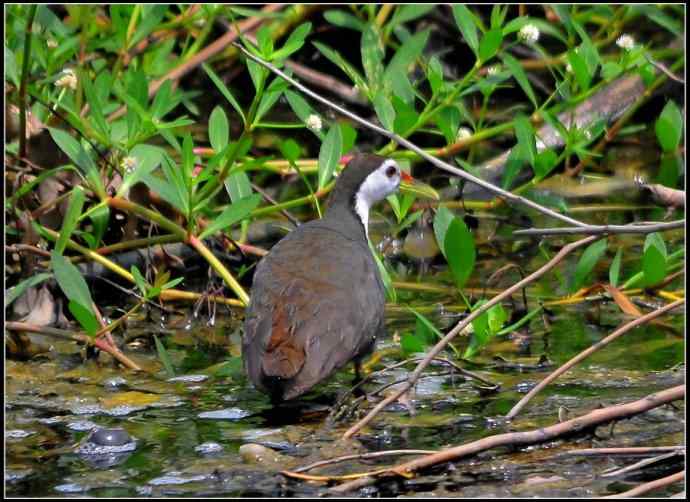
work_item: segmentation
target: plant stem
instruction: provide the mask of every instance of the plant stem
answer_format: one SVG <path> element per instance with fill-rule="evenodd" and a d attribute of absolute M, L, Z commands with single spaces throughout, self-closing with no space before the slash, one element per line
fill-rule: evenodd
<path fill-rule="evenodd" d="M 20 121 L 19 134 L 19 156 L 22 158 L 26 157 L 26 120 L 27 110 L 26 99 L 30 61 L 32 36 L 32 28 L 33 22 L 38 5 L 31 5 L 29 9 L 27 20 L 26 37 L 24 48 L 24 52 L 22 64 L 22 72 L 19 93 L 19 117 Z"/>
<path fill-rule="evenodd" d="M 226 268 L 204 244 L 201 240 L 194 236 L 189 236 L 187 240 L 188 244 L 198 251 L 198 253 L 206 259 L 206 260 L 223 279 L 229 287 L 233 290 L 240 300 L 245 306 L 249 304 L 249 297 L 242 287 L 230 273 Z"/>

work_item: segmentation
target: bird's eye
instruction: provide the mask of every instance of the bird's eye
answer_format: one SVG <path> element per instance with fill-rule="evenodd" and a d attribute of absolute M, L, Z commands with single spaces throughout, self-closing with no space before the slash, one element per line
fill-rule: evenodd
<path fill-rule="evenodd" d="M 390 178 L 391 178 L 397 174 L 397 168 L 394 166 L 389 166 L 386 170 L 386 175 Z"/>

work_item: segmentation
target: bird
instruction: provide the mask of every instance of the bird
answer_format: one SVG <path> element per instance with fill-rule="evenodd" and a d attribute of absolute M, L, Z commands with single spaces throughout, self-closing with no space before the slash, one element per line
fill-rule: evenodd
<path fill-rule="evenodd" d="M 355 154 L 338 176 L 323 217 L 301 225 L 279 241 L 257 265 L 252 283 L 250 303 L 246 310 L 242 348 L 243 365 L 249 378 L 256 388 L 268 394 L 273 402 L 287 401 L 301 396 L 331 376 L 335 371 L 353 361 L 357 380 L 360 376 L 361 359 L 373 351 L 376 339 L 384 334 L 385 289 L 378 268 L 368 243 L 368 220 L 370 207 L 398 190 L 401 180 L 413 180 L 394 160 L 374 154 Z"/>

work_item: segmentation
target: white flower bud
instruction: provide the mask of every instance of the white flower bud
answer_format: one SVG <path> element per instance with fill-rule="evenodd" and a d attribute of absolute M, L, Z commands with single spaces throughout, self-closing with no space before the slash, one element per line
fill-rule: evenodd
<path fill-rule="evenodd" d="M 128 156 L 124 158 L 123 158 L 120 164 L 121 168 L 128 174 L 133 172 L 137 164 L 137 159 L 134 157 Z"/>
<path fill-rule="evenodd" d="M 72 90 L 76 90 L 78 82 L 76 75 L 72 69 L 66 69 L 62 71 L 63 76 L 58 79 L 55 83 L 55 87 L 68 87 L 72 89 Z"/>
<path fill-rule="evenodd" d="M 501 66 L 497 64 L 490 67 L 489 67 L 487 71 L 488 75 L 493 76 L 497 75 L 501 70 Z"/>
<path fill-rule="evenodd" d="M 633 37 L 627 34 L 623 34 L 616 40 L 616 45 L 622 49 L 629 51 L 633 49 L 635 45 L 635 41 Z"/>
<path fill-rule="evenodd" d="M 323 127 L 321 118 L 317 115 L 316 114 L 312 114 L 307 118 L 306 123 L 307 128 L 313 131 L 320 131 Z"/>
<path fill-rule="evenodd" d="M 539 39 L 540 35 L 540 31 L 535 25 L 531 24 L 526 24 L 520 29 L 518 34 L 518 38 L 524 42 L 531 43 L 536 43 Z"/>
<path fill-rule="evenodd" d="M 47 47 L 53 49 L 58 47 L 58 42 L 53 39 L 49 39 L 47 42 Z"/>
<path fill-rule="evenodd" d="M 470 137 L 474 134 L 473 133 L 469 128 L 463 126 L 458 129 L 456 137 L 456 141 L 460 141 Z"/>

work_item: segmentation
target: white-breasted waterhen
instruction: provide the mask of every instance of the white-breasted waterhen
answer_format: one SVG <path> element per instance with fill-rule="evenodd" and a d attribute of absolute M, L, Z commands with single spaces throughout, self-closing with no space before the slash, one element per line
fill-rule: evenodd
<path fill-rule="evenodd" d="M 242 355 L 247 374 L 257 388 L 269 394 L 274 402 L 298 397 L 333 374 L 337 370 L 353 360 L 358 376 L 360 360 L 373 350 L 375 339 L 384 332 L 385 292 L 378 268 L 368 245 L 367 223 L 371 206 L 397 190 L 402 179 L 413 179 L 402 171 L 394 160 L 371 154 L 357 154 L 343 169 L 330 196 L 327 210 L 323 218 L 301 225 L 276 244 L 257 266 L 251 291 L 251 301 L 246 313 Z"/>

